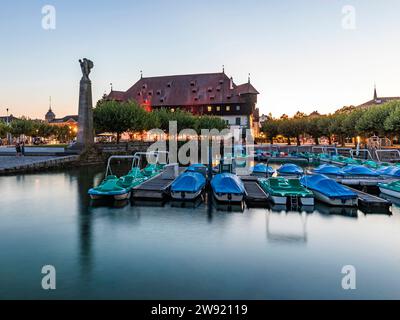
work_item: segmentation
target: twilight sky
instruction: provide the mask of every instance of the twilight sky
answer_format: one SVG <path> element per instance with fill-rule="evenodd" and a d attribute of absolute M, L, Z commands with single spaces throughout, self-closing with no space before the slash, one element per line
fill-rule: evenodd
<path fill-rule="evenodd" d="M 262 113 L 272 112 L 275 117 L 283 113 L 293 114 L 298 110 L 308 113 L 314 110 L 324 113 L 331 112 L 344 105 L 359 104 L 372 98 L 374 81 L 381 96 L 400 96 L 400 18 L 400 0 L 218 0 L 82 0 L 2 0 L 0 14 L 0 115 L 5 115 L 7 106 L 15 116 L 26 115 L 33 118 L 43 118 L 48 108 L 48 99 L 52 96 L 54 111 L 58 117 L 77 113 L 80 70 L 78 59 L 84 57 L 92 59 L 96 65 L 91 74 L 95 103 L 109 87 L 111 81 L 115 90 L 126 90 L 139 78 L 142 69 L 145 76 L 196 73 L 220 72 L 224 63 L 226 72 L 238 84 L 245 82 L 250 72 L 253 85 L 261 92 L 258 105 Z M 49 4 L 56 8 L 56 30 L 42 29 L 42 7 Z M 355 9 L 355 29 L 345 29 L 342 25 L 343 16 L 342 7 L 351 4 Z"/>

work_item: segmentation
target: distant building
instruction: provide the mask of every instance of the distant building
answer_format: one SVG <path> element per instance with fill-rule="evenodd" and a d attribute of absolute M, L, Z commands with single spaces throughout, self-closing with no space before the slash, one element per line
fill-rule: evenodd
<path fill-rule="evenodd" d="M 124 101 L 135 100 L 144 108 L 149 111 L 155 109 L 166 108 L 173 112 L 179 108 L 197 115 L 209 115 L 218 116 L 225 120 L 230 128 L 252 129 L 254 135 L 257 135 L 259 130 L 259 119 L 258 110 L 256 107 L 258 91 L 253 86 L 250 82 L 250 76 L 247 83 L 236 85 L 233 80 L 233 78 L 229 78 L 224 71 L 220 73 L 197 74 L 151 77 L 143 77 L 125 92 L 112 90 L 105 98 L 109 100 Z"/>
<path fill-rule="evenodd" d="M 8 123 L 6 122 L 11 123 L 13 121 L 19 119 L 15 117 L 12 114 L 8 116 L 0 116 L 0 121 L 3 121 L 4 123 Z"/>
<path fill-rule="evenodd" d="M 368 108 L 374 106 L 380 105 L 387 102 L 398 100 L 400 100 L 400 97 L 378 97 L 376 87 L 376 85 L 374 89 L 374 94 L 373 99 L 369 101 L 357 106 L 357 108 Z"/>
<path fill-rule="evenodd" d="M 78 115 L 68 115 L 62 118 L 56 118 L 56 116 L 52 109 L 51 104 L 48 111 L 45 115 L 45 121 L 51 125 L 60 126 L 68 126 L 72 131 L 76 133 L 78 130 Z"/>

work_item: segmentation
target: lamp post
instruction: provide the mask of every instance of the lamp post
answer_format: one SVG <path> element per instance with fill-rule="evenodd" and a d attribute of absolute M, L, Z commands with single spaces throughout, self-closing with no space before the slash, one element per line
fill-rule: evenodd
<path fill-rule="evenodd" d="M 6 123 L 8 127 L 10 125 L 9 116 L 9 108 L 6 108 L 7 117 L 6 118 Z M 10 145 L 11 143 L 11 136 L 10 132 L 7 132 L 7 144 Z"/>

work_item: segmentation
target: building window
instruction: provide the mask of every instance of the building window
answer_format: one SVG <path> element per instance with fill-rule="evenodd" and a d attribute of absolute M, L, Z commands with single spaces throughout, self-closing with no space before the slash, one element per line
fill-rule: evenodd
<path fill-rule="evenodd" d="M 235 124 L 240 126 L 241 124 L 241 118 L 239 117 L 238 116 L 235 120 Z"/>
<path fill-rule="evenodd" d="M 240 105 L 236 106 L 236 111 L 240 111 L 240 106 L 238 106 Z"/>
<path fill-rule="evenodd" d="M 231 110 L 230 106 L 226 106 L 226 111 L 230 112 L 229 111 Z"/>
<path fill-rule="evenodd" d="M 212 106 L 208 106 L 207 108 L 208 112 L 212 112 Z"/>
<path fill-rule="evenodd" d="M 170 109 L 171 112 L 175 112 L 175 109 L 173 108 Z"/>
<path fill-rule="evenodd" d="M 221 111 L 221 107 L 219 106 L 217 106 L 216 109 L 218 112 Z"/>

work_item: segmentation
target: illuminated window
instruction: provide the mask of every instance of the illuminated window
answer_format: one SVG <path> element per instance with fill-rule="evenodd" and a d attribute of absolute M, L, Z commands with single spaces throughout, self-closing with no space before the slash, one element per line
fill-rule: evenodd
<path fill-rule="evenodd" d="M 229 112 L 231 108 L 229 107 L 231 106 L 226 106 L 226 111 L 228 111 Z"/>
<path fill-rule="evenodd" d="M 207 108 L 208 112 L 212 112 L 212 106 L 208 106 Z"/>
<path fill-rule="evenodd" d="M 240 106 L 238 106 L 240 105 L 236 106 L 236 111 L 240 111 Z"/>
<path fill-rule="evenodd" d="M 218 111 L 222 110 L 221 109 L 220 106 L 217 106 L 216 109 Z"/>
<path fill-rule="evenodd" d="M 175 109 L 173 108 L 170 109 L 171 112 L 175 112 Z"/>

